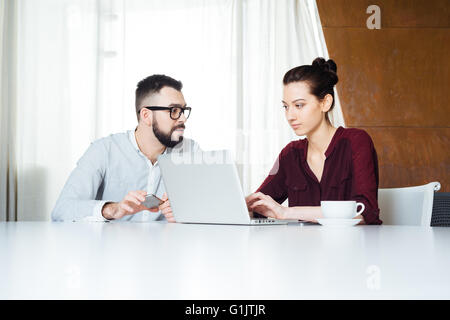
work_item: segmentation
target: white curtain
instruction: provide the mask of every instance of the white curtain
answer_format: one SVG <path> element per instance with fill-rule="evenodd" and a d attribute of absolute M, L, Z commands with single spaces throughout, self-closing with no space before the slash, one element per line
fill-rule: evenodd
<path fill-rule="evenodd" d="M 16 200 L 16 186 L 16 167 L 14 147 L 15 142 L 14 127 L 16 116 L 16 82 L 17 64 L 16 60 L 17 50 L 17 8 L 14 0 L 2 0 L 0 3 L 0 221 L 14 221 L 17 219 Z"/>
<path fill-rule="evenodd" d="M 296 138 L 286 123 L 281 105 L 282 77 L 287 70 L 298 65 L 310 63 L 317 56 L 328 57 L 315 1 L 307 0 L 288 1 L 262 0 L 96 0 L 17 0 L 17 77 L 14 81 L 17 86 L 14 153 L 17 170 L 17 219 L 22 220 L 48 220 L 57 196 L 79 157 L 93 140 L 114 133 L 131 129 L 137 124 L 134 108 L 134 90 L 138 81 L 151 74 L 162 73 L 183 81 L 185 100 L 194 109 L 187 124 L 186 135 L 198 141 L 203 149 L 229 149 L 234 152 L 246 194 L 256 189 L 270 169 L 278 153 L 291 140 Z M 344 124 L 338 103 L 333 116 L 336 125 Z"/>
<path fill-rule="evenodd" d="M 296 66 L 310 64 L 317 56 L 329 58 L 315 1 L 253 1 L 244 1 L 243 12 L 243 55 L 242 64 L 243 82 L 241 87 L 243 96 L 242 104 L 238 106 L 240 122 L 240 128 L 244 134 L 243 139 L 237 139 L 240 143 L 238 153 L 244 159 L 241 173 L 244 189 L 248 193 L 254 191 L 262 182 L 267 175 L 281 149 L 292 140 L 298 138 L 287 124 L 281 107 L 282 93 L 282 79 L 286 71 Z M 335 125 L 344 125 L 340 105 L 338 102 L 330 118 Z"/>
<path fill-rule="evenodd" d="M 97 107 L 98 93 L 98 15 L 96 2 L 88 0 L 18 0 L 18 53 L 16 137 L 17 173 L 17 220 L 47 220 L 65 181 L 77 160 L 96 136 L 96 129 L 101 118 Z"/>

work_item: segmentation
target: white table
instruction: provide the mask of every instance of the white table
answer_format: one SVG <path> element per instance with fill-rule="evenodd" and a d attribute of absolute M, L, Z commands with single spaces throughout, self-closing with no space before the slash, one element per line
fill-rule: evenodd
<path fill-rule="evenodd" d="M 95 223 L 8 222 L 0 224 L 0 299 L 254 299 L 392 299 L 450 299 L 450 228 L 397 227 L 391 226 L 362 226 L 339 228 L 291 225 L 283 226 L 245 226 L 150 223 Z"/>

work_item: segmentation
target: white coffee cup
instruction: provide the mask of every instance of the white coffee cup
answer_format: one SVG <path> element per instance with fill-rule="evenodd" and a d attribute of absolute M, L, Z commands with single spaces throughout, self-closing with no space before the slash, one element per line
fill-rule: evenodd
<path fill-rule="evenodd" d="M 362 203 L 354 201 L 321 201 L 321 206 L 323 217 L 329 219 L 350 219 L 355 217 L 363 212 L 366 206 Z M 361 206 L 361 210 L 357 211 L 357 206 Z"/>

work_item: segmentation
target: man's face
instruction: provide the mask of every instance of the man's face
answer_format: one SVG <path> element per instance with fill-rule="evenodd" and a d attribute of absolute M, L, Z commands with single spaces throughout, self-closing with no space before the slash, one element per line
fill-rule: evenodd
<path fill-rule="evenodd" d="M 170 110 L 152 110 L 154 111 L 146 110 L 152 113 L 152 120 L 151 124 L 155 135 L 160 142 L 162 144 L 167 147 L 173 147 L 183 140 L 184 131 L 186 118 L 183 113 L 179 118 L 175 120 L 170 117 Z M 169 87 L 163 87 L 159 92 L 148 97 L 142 101 L 142 106 L 178 107 L 186 108 L 186 103 L 181 92 Z"/>

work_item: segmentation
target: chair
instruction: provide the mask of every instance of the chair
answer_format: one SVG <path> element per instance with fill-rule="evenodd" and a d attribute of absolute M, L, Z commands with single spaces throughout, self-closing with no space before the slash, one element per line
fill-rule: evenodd
<path fill-rule="evenodd" d="M 431 221 L 431 226 L 450 227 L 450 192 L 445 193 L 439 192 L 434 195 L 433 208 L 432 216 Z"/>
<path fill-rule="evenodd" d="M 380 210 L 380 217 L 384 224 L 391 225 L 430 226 L 433 206 L 434 192 L 439 190 L 441 186 L 439 182 L 432 182 L 425 185 L 411 187 L 380 189 L 378 191 L 378 202 Z"/>

